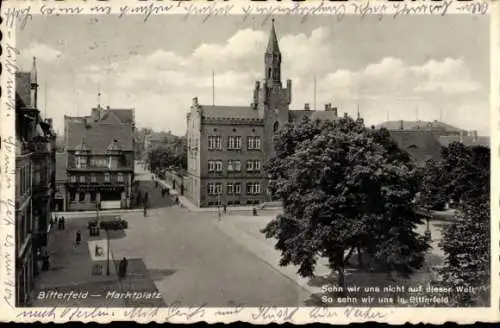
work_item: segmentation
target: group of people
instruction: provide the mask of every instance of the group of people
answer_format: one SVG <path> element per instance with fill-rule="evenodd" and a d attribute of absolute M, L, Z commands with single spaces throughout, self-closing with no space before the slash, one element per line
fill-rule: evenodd
<path fill-rule="evenodd" d="M 61 217 L 56 217 L 55 219 L 51 220 L 51 225 L 57 223 L 58 230 L 64 230 L 65 228 L 65 220 L 64 216 L 59 216 Z"/>

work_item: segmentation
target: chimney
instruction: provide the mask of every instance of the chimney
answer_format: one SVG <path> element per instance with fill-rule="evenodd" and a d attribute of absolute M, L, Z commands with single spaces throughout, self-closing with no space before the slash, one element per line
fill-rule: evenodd
<path fill-rule="evenodd" d="M 199 105 L 198 102 L 198 98 L 196 97 L 195 96 L 192 100 L 192 104 L 195 108 L 196 107 Z"/>
<path fill-rule="evenodd" d="M 309 103 L 305 103 L 304 108 L 306 110 L 310 110 L 310 104 Z"/>
<path fill-rule="evenodd" d="M 334 116 L 337 117 L 338 115 L 338 111 L 337 107 L 330 107 L 330 110 L 333 111 Z M 331 106 L 331 104 L 328 105 Z"/>
<path fill-rule="evenodd" d="M 476 143 L 477 141 L 477 139 L 478 135 L 476 130 L 472 131 L 473 142 Z"/>
<path fill-rule="evenodd" d="M 463 139 L 464 136 L 464 132 L 462 131 L 459 132 L 460 139 L 459 139 L 462 144 L 464 139 L 464 137 Z"/>
<path fill-rule="evenodd" d="M 404 121 L 402 120 L 400 120 L 400 130 L 404 130 Z"/>
<path fill-rule="evenodd" d="M 107 107 L 106 105 L 106 109 L 109 110 L 110 108 L 109 104 Z"/>
<path fill-rule="evenodd" d="M 53 126 L 53 122 L 52 118 L 48 118 L 45 120 L 46 122 L 50 127 L 51 129 Z"/>
<path fill-rule="evenodd" d="M 91 117 L 93 122 L 96 122 L 100 120 L 100 113 L 101 109 L 99 105 L 97 108 L 92 108 Z"/>
<path fill-rule="evenodd" d="M 324 105 L 325 111 L 329 111 L 330 109 L 329 105 L 327 104 Z"/>

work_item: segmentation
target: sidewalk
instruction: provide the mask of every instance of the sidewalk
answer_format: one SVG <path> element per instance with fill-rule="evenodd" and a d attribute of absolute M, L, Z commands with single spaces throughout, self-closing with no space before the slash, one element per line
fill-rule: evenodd
<path fill-rule="evenodd" d="M 155 174 L 151 174 L 153 175 L 156 181 L 169 189 L 170 196 L 174 198 L 178 197 L 181 205 L 191 211 L 196 212 L 217 212 L 220 210 L 222 213 L 223 208 L 211 207 L 201 208 L 196 206 L 192 204 L 190 200 L 184 196 L 180 195 L 180 193 L 176 190 L 174 190 L 172 185 L 164 180 L 159 179 Z M 275 211 L 282 208 L 280 207 L 271 205 L 267 207 L 262 208 L 262 205 L 256 205 L 251 206 L 227 206 L 227 212 L 251 212 L 255 206 L 259 212 L 270 210 Z"/>
<path fill-rule="evenodd" d="M 275 249 L 275 240 L 267 239 L 264 234 L 260 232 L 272 218 L 263 215 L 255 217 L 251 216 L 240 216 L 236 215 L 223 216 L 220 222 L 213 222 L 221 231 L 253 253 L 257 257 L 267 263 L 277 271 L 311 293 L 314 298 L 320 298 L 325 294 L 322 288 L 335 283 L 335 275 L 331 276 L 331 272 L 326 258 L 318 258 L 314 275 L 312 278 L 303 278 L 298 275 L 298 266 L 292 265 L 285 267 L 279 265 L 281 257 L 280 251 Z M 439 231 L 439 227 L 433 227 L 433 240 L 432 245 L 433 249 L 426 254 L 426 263 L 423 268 L 414 273 L 409 280 L 401 280 L 400 284 L 410 284 L 414 285 L 425 284 L 436 278 L 431 269 L 441 264 L 443 260 L 442 250 L 437 245 L 441 236 Z M 345 275 L 345 280 L 347 285 L 368 286 L 383 286 L 388 283 L 386 274 L 380 273 L 367 272 L 366 270 L 360 271 L 355 264 L 346 268 Z M 424 227 L 420 225 L 417 231 L 423 233 Z M 357 256 L 353 255 L 351 258 L 355 261 Z"/>
<path fill-rule="evenodd" d="M 116 270 L 111 252 L 109 269 L 111 274 L 106 275 L 107 257 L 107 248 L 106 235 L 101 233 L 99 237 L 90 237 L 87 227 L 88 218 L 76 218 L 66 221 L 66 226 L 64 230 L 58 230 L 55 224 L 49 234 L 48 251 L 49 255 L 50 267 L 48 271 L 42 271 L 40 266 L 39 274 L 36 279 L 33 301 L 33 306 L 97 306 L 101 304 L 105 306 L 123 306 L 123 302 L 119 300 L 105 300 L 107 291 L 119 290 L 120 286 L 117 277 Z M 87 299 L 71 299 L 67 300 L 53 299 L 37 299 L 41 292 L 49 291 L 84 293 L 88 293 Z M 97 258 L 93 256 L 96 244 L 102 248 L 102 254 Z M 79 229 L 81 234 L 81 241 L 80 245 L 75 245 L 75 235 Z M 95 271 L 98 264 L 102 271 L 99 273 Z"/>
<path fill-rule="evenodd" d="M 83 218 L 96 217 L 96 211 L 74 211 L 70 212 L 52 212 L 52 218 L 54 218 L 62 216 L 66 219 L 79 218 Z M 117 215 L 136 212 L 141 212 L 144 210 L 142 209 L 124 209 L 120 210 L 99 210 L 99 215 L 102 216 L 108 216 Z"/>

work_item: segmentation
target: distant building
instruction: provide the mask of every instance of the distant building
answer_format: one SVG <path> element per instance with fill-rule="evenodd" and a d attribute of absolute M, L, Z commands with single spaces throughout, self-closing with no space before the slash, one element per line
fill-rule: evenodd
<path fill-rule="evenodd" d="M 22 307 L 30 304 L 30 294 L 34 286 L 35 278 L 40 271 L 38 255 L 48 242 L 47 234 L 50 228 L 50 220 L 53 207 L 53 202 L 55 179 L 55 143 L 56 135 L 52 127 L 52 119 L 42 119 L 37 103 L 38 89 L 36 61 L 34 57 L 31 72 L 17 72 L 15 76 L 16 80 L 16 123 L 16 155 L 15 206 L 16 210 L 15 219 L 16 279 L 16 306 Z"/>
<path fill-rule="evenodd" d="M 235 106 L 203 105 L 198 102 L 198 98 L 193 98 L 191 109 L 187 116 L 188 165 L 187 176 L 184 180 L 185 185 L 180 185 L 180 190 L 196 205 L 202 207 L 223 204 L 231 205 L 236 204 L 244 205 L 261 203 L 273 199 L 268 191 L 268 179 L 262 166 L 274 155 L 273 137 L 278 130 L 289 122 L 299 122 L 303 116 L 307 116 L 313 119 L 334 120 L 338 118 L 337 109 L 329 104 L 325 106 L 325 111 L 314 111 L 307 103 L 302 110 L 289 110 L 292 94 L 292 81 L 287 79 L 286 86 L 282 86 L 281 71 L 281 55 L 273 21 L 267 48 L 264 55 L 264 81 L 256 82 L 251 106 Z"/>
<path fill-rule="evenodd" d="M 92 109 L 91 116 L 77 117 L 65 117 L 66 182 L 64 186 L 63 205 L 67 210 L 94 210 L 98 207 L 102 209 L 117 208 L 130 208 L 132 185 L 134 178 L 135 140 L 135 126 L 133 110 L 120 110 L 108 108 L 104 109 L 99 106 Z"/>
<path fill-rule="evenodd" d="M 453 142 L 461 142 L 469 146 L 484 146 L 489 147 L 489 137 L 478 136 L 477 131 L 469 131 L 455 127 L 445 123 L 437 121 L 407 121 L 401 120 L 399 121 L 391 121 L 385 122 L 377 126 L 379 128 L 385 128 L 389 130 L 393 139 L 397 142 L 399 147 L 408 152 L 417 163 L 422 164 L 431 159 L 439 160 L 442 146 L 447 146 Z"/>

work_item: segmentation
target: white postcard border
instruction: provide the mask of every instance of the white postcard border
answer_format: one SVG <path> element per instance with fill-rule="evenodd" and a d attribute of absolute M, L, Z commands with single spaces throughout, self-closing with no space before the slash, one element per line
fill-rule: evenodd
<path fill-rule="evenodd" d="M 29 24 L 30 16 L 43 12 L 47 15 L 86 14 L 102 14 L 143 15 L 146 21 L 151 15 L 186 14 L 185 6 L 190 6 L 192 15 L 196 14 L 210 16 L 234 14 L 245 15 L 249 13 L 263 15 L 303 15 L 305 20 L 315 15 L 330 15 L 339 22 L 348 14 L 360 15 L 360 19 L 367 14 L 378 15 L 379 6 L 385 5 L 387 17 L 424 14 L 430 13 L 429 2 L 399 2 L 373 1 L 366 7 L 367 2 L 353 1 L 346 2 L 314 1 L 303 3 L 279 2 L 252 2 L 232 0 L 223 2 L 149 1 L 134 2 L 130 1 L 83 1 L 70 3 L 47 1 L 43 2 L 31 1 L 24 2 L 14 1 L 4 2 L 2 8 L 3 23 L 0 27 L 3 35 L 1 43 L 3 68 L 1 77 L 2 93 L 0 116 L 2 147 L 0 151 L 0 215 L 2 221 L 0 225 L 0 281 L 0 320 L 5 321 L 28 322 L 58 322 L 75 321 L 103 323 L 120 320 L 131 320 L 139 322 L 159 322 L 188 323 L 204 321 L 209 323 L 241 321 L 263 324 L 271 322 L 281 322 L 305 323 L 316 322 L 345 324 L 355 322 L 376 321 L 394 324 L 426 322 L 437 324 L 447 322 L 472 323 L 476 321 L 491 322 L 500 320 L 498 289 L 499 285 L 499 224 L 495 219 L 499 214 L 498 170 L 492 170 L 491 193 L 492 197 L 491 244 L 492 250 L 491 307 L 485 308 L 329 308 L 318 314 L 312 315 L 313 308 L 273 308 L 264 317 L 260 308 L 171 308 L 151 309 L 97 308 L 40 308 L 20 309 L 14 307 L 15 288 L 12 284 L 15 278 L 15 257 L 13 244 L 14 228 L 9 222 L 14 214 L 15 158 L 14 115 L 10 108 L 13 99 L 9 89 L 15 90 L 13 70 L 16 58 L 8 58 L 15 48 L 15 24 Z M 491 116 L 492 120 L 491 147 L 495 156 L 492 156 L 492 168 L 499 168 L 498 130 L 500 126 L 500 7 L 497 2 L 478 1 L 456 2 L 445 0 L 431 3 L 436 7 L 432 10 L 433 15 L 464 14 L 484 14 L 487 10 L 491 16 Z"/>

